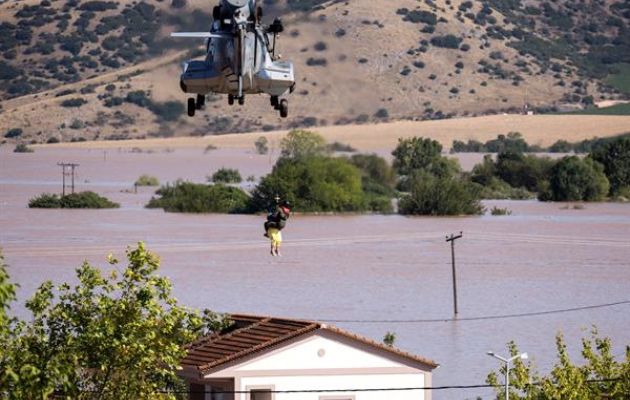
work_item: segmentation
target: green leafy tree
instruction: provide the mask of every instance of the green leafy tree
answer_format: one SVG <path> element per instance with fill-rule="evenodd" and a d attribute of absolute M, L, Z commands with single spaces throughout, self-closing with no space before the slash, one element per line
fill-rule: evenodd
<path fill-rule="evenodd" d="M 438 142 L 428 138 L 415 137 L 406 139 L 400 138 L 397 146 L 391 154 L 394 156 L 393 165 L 394 170 L 400 175 L 406 176 L 417 170 L 425 170 L 432 173 L 438 172 L 441 169 L 435 165 L 440 163 L 442 149 L 442 145 Z"/>
<path fill-rule="evenodd" d="M 604 171 L 610 183 L 610 189 L 612 194 L 616 194 L 622 191 L 630 192 L 630 137 L 625 136 L 608 142 L 594 149 L 591 156 L 594 160 L 600 163 L 604 166 Z"/>
<path fill-rule="evenodd" d="M 542 376 L 536 371 L 531 361 L 526 363 L 518 357 L 514 362 L 514 366 L 510 370 L 510 386 L 509 399 L 538 400 L 552 399 L 573 400 L 608 399 L 620 400 L 627 399 L 630 392 L 630 346 L 626 346 L 625 357 L 620 361 L 616 360 L 612 353 L 612 345 L 610 339 L 599 337 L 597 330 L 593 329 L 590 338 L 582 339 L 582 349 L 581 353 L 583 360 L 582 365 L 577 365 L 570 359 L 564 338 L 561 333 L 556 336 L 557 361 L 549 374 Z M 490 373 L 485 381 L 489 384 L 495 386 L 498 400 L 505 400 L 503 381 L 506 367 L 502 366 L 499 371 Z M 514 342 L 509 342 L 507 348 L 512 357 L 520 353 L 518 347 Z"/>
<path fill-rule="evenodd" d="M 269 150 L 268 143 L 268 139 L 264 136 L 260 136 L 254 143 L 256 151 L 258 154 L 263 155 L 267 154 Z"/>
<path fill-rule="evenodd" d="M 110 256 L 109 261 L 114 270 L 106 275 L 86 262 L 76 270 L 78 283 L 73 286 L 66 283 L 55 288 L 50 281 L 43 283 L 26 305 L 33 317 L 28 322 L 16 323 L 0 359 L 0 393 L 7 394 L 9 399 L 47 399 L 51 396 L 76 399 L 175 399 L 174 395 L 162 392 L 180 382 L 175 373 L 185 352 L 185 345 L 203 335 L 226 327 L 229 322 L 208 310 L 202 315 L 179 305 L 171 293 L 171 285 L 168 279 L 157 274 L 159 258 L 146 250 L 140 242 L 137 247 L 127 251 L 128 265 L 119 272 L 118 261 Z"/>
<path fill-rule="evenodd" d="M 531 155 L 524 155 L 520 152 L 506 151 L 498 154 L 496 165 L 496 175 L 511 186 L 517 188 L 525 188 L 526 190 L 535 192 L 539 190 L 539 185 L 544 181 L 549 179 L 551 169 L 556 162 L 548 157 L 538 157 Z"/>
<path fill-rule="evenodd" d="M 224 183 L 238 183 L 242 182 L 242 177 L 240 173 L 237 169 L 225 168 L 221 168 L 211 175 L 209 180 L 213 182 Z"/>
<path fill-rule="evenodd" d="M 500 153 L 501 152 L 506 152 L 523 153 L 528 151 L 529 147 L 528 145 L 522 136 L 522 134 L 518 132 L 511 132 L 506 135 L 498 135 L 497 139 L 486 141 L 485 147 L 488 152 Z"/>
<path fill-rule="evenodd" d="M 325 139 L 317 133 L 305 130 L 291 130 L 282 140 L 280 144 L 282 158 L 297 159 L 303 159 L 315 156 L 322 156 L 327 154 L 328 150 Z"/>
<path fill-rule="evenodd" d="M 362 188 L 365 194 L 368 205 L 368 209 L 385 213 L 389 213 L 393 212 L 392 199 L 396 192 L 394 189 L 396 182 L 396 176 L 392 168 L 386 160 L 375 154 L 356 154 L 349 158 L 349 161 L 359 169 L 361 173 Z"/>
<path fill-rule="evenodd" d="M 609 183 L 604 172 L 604 167 L 600 164 L 589 158 L 582 159 L 576 156 L 570 156 L 562 159 L 551 169 L 548 190 L 541 193 L 539 197 L 542 200 L 565 201 L 598 201 L 604 199 L 609 190 Z"/>
<path fill-rule="evenodd" d="M 280 159 L 274 167 L 271 173 L 261 179 L 260 183 L 253 192 L 249 209 L 254 212 L 265 210 L 274 200 L 275 196 L 279 195 L 295 204 L 302 211 L 359 211 L 364 210 L 366 206 L 361 184 L 361 172 L 346 159 L 314 156 L 314 157 L 295 159 Z"/>
<path fill-rule="evenodd" d="M 474 185 L 457 177 L 440 177 L 421 171 L 413 175 L 410 180 L 410 193 L 401 197 L 399 204 L 399 212 L 403 214 L 426 215 L 469 215 L 482 214 L 484 209 L 479 200 L 478 188 Z"/>

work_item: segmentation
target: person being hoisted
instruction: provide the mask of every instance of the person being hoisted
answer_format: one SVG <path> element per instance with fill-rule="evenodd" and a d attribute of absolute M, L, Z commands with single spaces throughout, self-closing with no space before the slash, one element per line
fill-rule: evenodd
<path fill-rule="evenodd" d="M 291 206 L 290 202 L 285 200 L 281 202 L 279 196 L 276 196 L 276 206 L 270 211 L 264 224 L 265 231 L 264 236 L 269 238 L 271 243 L 270 252 L 271 256 L 280 256 L 279 250 L 282 240 L 281 230 L 286 226 L 286 222 L 290 215 L 291 210 Z"/>

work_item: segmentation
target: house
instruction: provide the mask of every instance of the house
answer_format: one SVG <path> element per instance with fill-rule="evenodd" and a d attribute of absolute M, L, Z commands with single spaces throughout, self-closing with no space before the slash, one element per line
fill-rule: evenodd
<path fill-rule="evenodd" d="M 435 362 L 385 345 L 332 326 L 312 321 L 245 315 L 232 315 L 233 325 L 226 331 L 203 338 L 189 345 L 179 374 L 188 384 L 191 400 L 374 400 L 378 399 L 417 400 L 431 400 L 431 392 L 420 389 L 431 386 L 432 370 L 438 367 Z M 414 388 L 418 389 L 386 392 L 382 391 L 354 391 L 350 389 L 380 389 L 384 388 Z"/>

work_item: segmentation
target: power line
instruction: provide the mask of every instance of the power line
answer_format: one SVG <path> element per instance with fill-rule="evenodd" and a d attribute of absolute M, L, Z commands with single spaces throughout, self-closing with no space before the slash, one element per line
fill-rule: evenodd
<path fill-rule="evenodd" d="M 285 394 L 310 393 L 331 393 L 336 392 L 340 393 L 353 392 L 388 392 L 411 391 L 427 391 L 472 389 L 487 388 L 504 387 L 502 385 L 478 384 L 476 385 L 454 385 L 426 387 L 407 387 L 365 388 L 343 389 L 306 389 L 284 390 L 272 390 L 274 389 L 265 390 L 266 393 Z M 155 392 L 158 393 L 181 394 L 251 394 L 252 390 L 220 390 L 216 391 L 196 390 L 164 390 Z M 583 382 L 589 384 L 621 381 L 623 378 L 604 379 L 587 380 Z M 525 385 L 526 387 L 533 386 L 540 386 L 543 382 L 535 382 Z"/>
<path fill-rule="evenodd" d="M 498 319 L 519 318 L 555 314 L 573 312 L 594 309 L 630 304 L 630 300 L 624 300 L 624 301 L 602 304 L 585 306 L 570 308 L 542 311 L 522 313 L 483 316 L 479 316 L 456 318 L 415 319 L 391 319 L 387 320 L 365 319 L 319 319 L 317 321 L 333 323 L 428 323 L 449 322 L 470 321 L 493 320 Z"/>

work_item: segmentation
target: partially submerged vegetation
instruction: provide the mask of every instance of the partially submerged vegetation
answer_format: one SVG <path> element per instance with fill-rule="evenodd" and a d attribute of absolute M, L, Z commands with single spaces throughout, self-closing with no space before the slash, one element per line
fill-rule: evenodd
<path fill-rule="evenodd" d="M 159 186 L 159 181 L 156 177 L 145 174 L 143 174 L 135 181 L 134 185 L 137 186 Z"/>
<path fill-rule="evenodd" d="M 488 155 L 469 172 L 463 172 L 456 160 L 443 156 L 441 144 L 435 140 L 418 137 L 401 139 L 392 153 L 394 158 L 392 165 L 376 154 L 355 154 L 351 156 L 335 156 L 321 136 L 311 131 L 293 130 L 281 141 L 281 155 L 270 173 L 262 177 L 249 194 L 238 188 L 224 186 L 223 183 L 240 183 L 241 177 L 237 170 L 221 168 L 210 179 L 215 185 L 196 184 L 181 182 L 163 187 L 156 193 L 161 197 L 152 199 L 147 207 L 162 207 L 167 211 L 248 213 L 265 212 L 277 195 L 292 202 L 300 212 L 365 212 L 394 213 L 394 199 L 398 198 L 398 212 L 407 215 L 478 215 L 485 212 L 481 199 L 526 199 L 537 198 L 543 201 L 599 201 L 611 198 L 627 198 L 630 194 L 630 136 L 581 142 L 580 147 L 593 149 L 587 157 L 568 156 L 556 160 L 524 153 L 530 148 L 520 135 L 511 134 L 491 142 L 491 148 L 500 150 L 497 156 Z"/>
<path fill-rule="evenodd" d="M 162 208 L 166 211 L 171 212 L 206 213 L 234 213 L 243 212 L 246 208 L 249 196 L 241 189 L 221 184 L 217 184 L 211 185 L 179 181 L 172 185 L 166 185 L 157 190 L 156 195 L 159 197 L 153 197 L 147 205 L 147 208 Z"/>
<path fill-rule="evenodd" d="M 45 193 L 29 200 L 28 208 L 86 208 L 93 209 L 118 208 L 119 204 L 112 201 L 91 191 L 73 193 L 62 196 L 55 194 L 51 194 Z"/>

